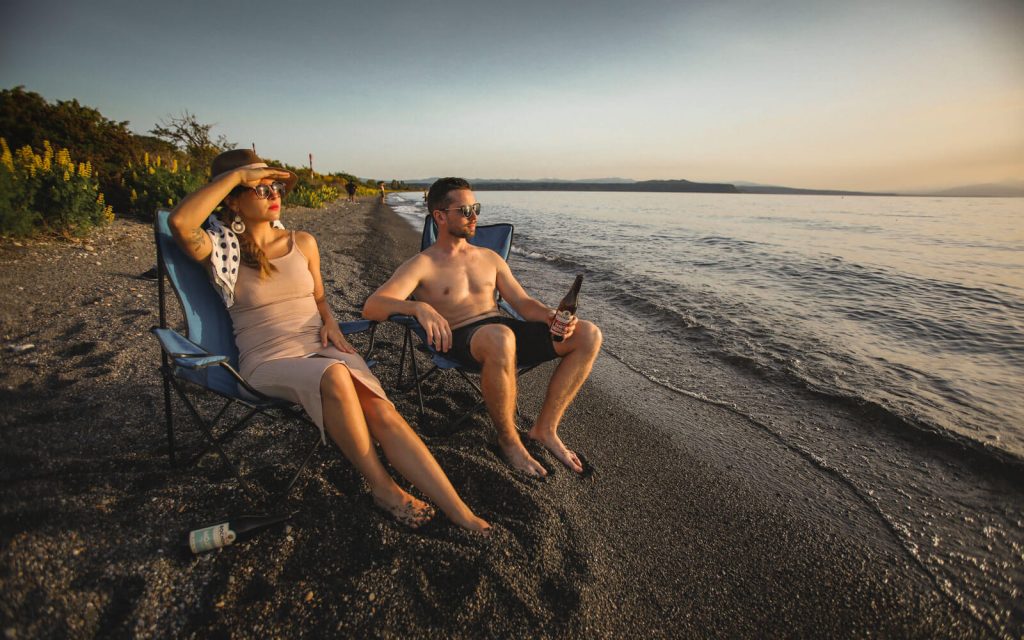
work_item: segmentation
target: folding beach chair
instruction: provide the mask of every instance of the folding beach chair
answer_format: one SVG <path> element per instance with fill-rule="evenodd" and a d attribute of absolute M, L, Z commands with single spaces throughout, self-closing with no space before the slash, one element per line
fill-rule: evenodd
<path fill-rule="evenodd" d="M 474 389 L 479 399 L 474 406 L 450 423 L 446 432 L 453 433 L 459 429 L 460 425 L 484 406 L 482 390 L 470 374 L 480 374 L 479 366 L 464 365 L 448 358 L 430 345 L 424 331 L 414 317 L 395 315 L 388 319 L 402 325 L 405 330 L 400 362 L 397 387 L 404 392 L 416 388 L 421 423 L 425 410 L 422 383 L 433 375 L 446 371 L 454 371 Z M 477 226 L 476 233 L 469 241 L 473 245 L 492 249 L 507 261 L 511 250 L 514 228 L 509 222 Z M 421 240 L 421 251 L 435 243 L 437 238 L 437 227 L 432 216 L 428 214 L 425 220 Z M 426 371 L 420 374 L 415 355 L 417 349 L 429 357 L 433 365 Z M 521 316 L 496 293 L 496 301 L 500 310 L 511 317 L 522 320 Z M 540 364 L 518 367 L 516 376 L 521 376 Z M 405 363 L 407 358 L 409 362 L 410 373 L 406 382 Z M 516 412 L 522 419 L 517 406 Z"/>
<path fill-rule="evenodd" d="M 170 211 L 159 210 L 155 221 L 159 298 L 159 326 L 152 329 L 162 348 L 160 369 L 162 376 L 169 459 L 173 467 L 177 464 L 172 395 L 173 389 L 202 433 L 206 445 L 182 464 L 192 465 L 212 449 L 238 481 L 247 495 L 256 502 L 278 503 L 287 496 L 321 442 L 319 430 L 308 418 L 300 406 L 289 401 L 268 397 L 252 388 L 238 373 L 238 355 L 230 316 L 221 298 L 210 281 L 205 269 L 181 250 L 172 235 L 168 223 Z M 222 446 L 260 414 L 307 423 L 316 431 L 315 440 L 282 491 L 272 492 L 261 485 L 263 497 L 258 494 Z M 165 275 L 181 305 L 187 329 L 187 338 L 167 326 Z M 198 396 L 213 394 L 225 402 L 211 418 L 204 418 L 195 402 L 189 398 L 188 391 Z M 348 334 L 369 330 L 369 321 L 341 323 L 343 333 Z M 242 409 L 242 417 L 229 424 L 229 415 L 236 415 L 238 411 L 228 412 L 235 404 Z"/>

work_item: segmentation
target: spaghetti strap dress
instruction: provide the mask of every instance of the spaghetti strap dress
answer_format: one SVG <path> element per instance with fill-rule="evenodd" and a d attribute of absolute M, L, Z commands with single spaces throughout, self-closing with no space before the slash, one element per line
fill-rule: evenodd
<path fill-rule="evenodd" d="M 270 261 L 277 270 L 261 281 L 258 270 L 240 264 L 234 292 L 235 302 L 228 310 L 233 322 L 236 343 L 239 350 L 239 367 L 241 375 L 256 389 L 266 395 L 300 403 L 321 431 L 321 438 L 325 441 L 320 381 L 327 369 L 337 364 L 347 367 L 355 383 L 387 401 L 386 395 L 380 383 L 359 355 L 342 352 L 332 345 L 321 346 L 320 330 L 322 323 L 313 294 L 314 281 L 308 266 L 308 260 L 299 247 L 292 232 L 288 254 Z"/>

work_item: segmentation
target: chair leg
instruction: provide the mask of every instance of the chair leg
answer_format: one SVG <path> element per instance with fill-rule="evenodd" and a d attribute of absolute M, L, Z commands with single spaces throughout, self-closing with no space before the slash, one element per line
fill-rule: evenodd
<path fill-rule="evenodd" d="M 168 446 L 169 463 L 172 468 L 176 466 L 176 451 L 173 426 L 173 405 L 171 395 L 171 385 L 168 368 L 169 365 L 165 362 L 161 369 L 163 381 L 164 402 L 165 418 Z M 166 360 L 165 354 L 163 359 Z"/>
<path fill-rule="evenodd" d="M 201 416 L 198 411 L 188 399 L 184 391 L 177 383 L 173 381 L 174 388 L 206 438 L 210 448 L 213 448 L 222 462 L 236 478 L 245 493 L 256 503 L 260 502 L 261 498 L 248 481 L 242 476 L 241 471 L 231 460 L 217 438 L 212 434 L 212 429 L 215 424 L 208 424 Z M 243 420 L 244 424 L 254 415 L 255 411 L 251 411 Z M 194 462 L 206 452 L 204 451 L 191 461 Z M 237 425 L 231 429 L 232 433 L 241 427 Z M 218 418 L 225 412 L 226 406 L 218 414 Z"/>
<path fill-rule="evenodd" d="M 404 368 L 406 353 L 410 340 L 410 330 L 406 328 L 404 335 L 398 371 L 398 376 L 395 387 L 401 390 L 404 385 Z"/>
<path fill-rule="evenodd" d="M 305 470 L 313 456 L 319 450 L 321 443 L 320 435 L 316 435 L 312 446 L 308 451 L 285 487 L 274 495 L 269 498 L 268 503 L 269 506 L 275 506 L 285 501 L 292 492 L 294 486 Z"/>
<path fill-rule="evenodd" d="M 409 354 L 413 376 L 413 380 L 415 384 L 419 408 L 419 419 L 422 421 L 425 411 L 421 385 L 422 381 L 419 375 L 415 358 L 415 354 L 411 338 L 409 341 Z"/>

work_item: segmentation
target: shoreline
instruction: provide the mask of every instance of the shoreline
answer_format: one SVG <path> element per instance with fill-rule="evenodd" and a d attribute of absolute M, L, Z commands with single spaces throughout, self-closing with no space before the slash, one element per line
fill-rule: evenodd
<path fill-rule="evenodd" d="M 242 498 L 211 457 L 194 469 L 170 469 L 166 462 L 158 349 L 147 328 L 156 323 L 156 285 L 132 278 L 151 266 L 153 251 L 149 225 L 119 220 L 98 234 L 92 252 L 72 245 L 0 248 L 0 321 L 5 345 L 33 343 L 35 347 L 0 364 L 3 448 L 0 457 L 0 616 L 7 637 L 89 636 L 114 633 L 163 637 L 215 633 L 292 636 L 309 633 L 368 636 L 622 637 L 640 632 L 660 636 L 807 636 L 986 637 L 993 633 L 945 596 L 873 511 L 852 490 L 723 408 L 671 393 L 604 353 L 565 420 L 561 434 L 588 462 L 590 473 L 575 478 L 543 451 L 535 454 L 553 473 L 546 481 L 529 480 L 511 472 L 490 448 L 490 422 L 479 416 L 461 433 L 424 439 L 468 504 L 496 526 L 494 539 L 483 541 L 440 521 L 424 533 L 410 533 L 374 512 L 362 482 L 335 448 L 322 449 L 293 503 L 299 511 L 288 531 L 270 531 L 250 541 L 197 557 L 182 549 L 189 525 L 215 517 Z M 365 199 L 354 205 L 338 202 L 322 210 L 288 209 L 286 226 L 311 231 L 319 240 L 326 292 L 339 320 L 356 319 L 364 298 L 419 246 L 419 234 L 386 206 Z M 382 381 L 402 414 L 417 427 L 415 400 L 391 390 L 402 335 L 384 325 L 373 355 Z M 445 382 L 428 403 L 427 427 L 470 397 L 457 383 Z M 522 409 L 535 415 L 550 363 L 521 382 Z M 280 450 L 292 431 L 260 423 L 254 441 Z"/>

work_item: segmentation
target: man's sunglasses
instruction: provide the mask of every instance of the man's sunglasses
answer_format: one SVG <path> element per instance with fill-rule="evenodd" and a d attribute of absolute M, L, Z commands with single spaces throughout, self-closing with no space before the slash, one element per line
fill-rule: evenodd
<path fill-rule="evenodd" d="M 481 211 L 481 207 L 480 203 L 475 203 L 471 205 L 463 205 L 459 207 L 452 207 L 442 210 L 446 212 L 452 210 L 458 211 L 467 219 L 473 216 L 479 217 Z"/>
<path fill-rule="evenodd" d="M 287 192 L 287 188 L 284 182 L 273 182 L 270 184 L 260 184 L 253 187 L 246 187 L 254 192 L 257 198 L 262 199 L 269 199 L 272 193 L 277 194 L 279 198 L 283 199 Z"/>

